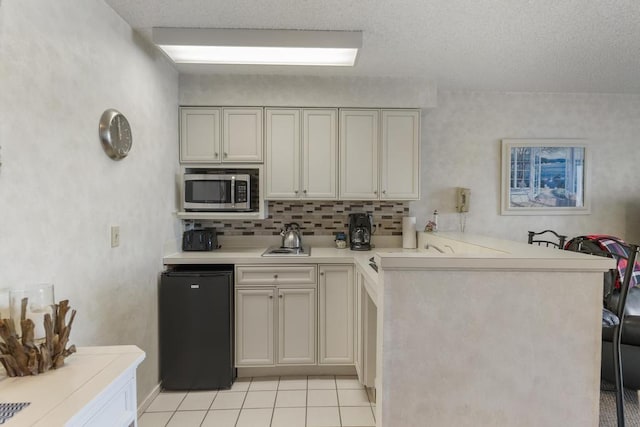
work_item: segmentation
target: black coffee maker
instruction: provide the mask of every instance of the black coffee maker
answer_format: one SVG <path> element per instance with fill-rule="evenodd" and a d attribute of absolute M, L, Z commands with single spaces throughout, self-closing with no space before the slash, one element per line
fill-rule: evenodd
<path fill-rule="evenodd" d="M 349 215 L 349 234 L 350 250 L 361 250 L 363 251 L 371 249 L 371 237 L 373 225 L 373 219 L 371 215 L 364 213 L 353 213 Z"/>

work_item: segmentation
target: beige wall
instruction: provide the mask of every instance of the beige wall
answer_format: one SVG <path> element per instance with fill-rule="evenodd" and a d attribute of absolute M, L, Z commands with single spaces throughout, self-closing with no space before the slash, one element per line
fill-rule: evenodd
<path fill-rule="evenodd" d="M 640 130 L 640 95 L 570 94 L 490 93 L 451 92 L 439 91 L 438 107 L 427 111 L 423 116 L 422 188 L 423 200 L 412 205 L 412 211 L 420 218 L 426 218 L 435 209 L 439 209 L 441 229 L 457 230 L 459 226 L 459 214 L 455 213 L 455 187 L 471 187 L 471 206 L 466 225 L 466 231 L 526 242 L 527 231 L 551 228 L 571 237 L 587 233 L 604 233 L 616 235 L 635 242 L 640 241 L 640 187 L 637 172 L 639 157 L 638 145 Z M 584 138 L 590 143 L 592 152 L 592 207 L 590 215 L 553 216 L 500 216 L 500 140 L 504 138 Z"/>
<path fill-rule="evenodd" d="M 157 327 L 157 278 L 162 266 L 161 260 L 164 241 L 178 232 L 178 226 L 171 214 L 175 209 L 174 177 L 177 167 L 177 74 L 172 67 L 134 34 L 128 24 L 100 0 L 21 1 L 3 0 L 0 6 L 0 146 L 0 287 L 19 287 L 38 282 L 54 282 L 56 300 L 67 299 L 78 312 L 70 340 L 78 346 L 94 345 L 136 344 L 148 353 L 139 370 L 139 398 L 145 397 L 158 382 Z M 98 136 L 98 120 L 106 108 L 116 108 L 125 114 L 132 126 L 133 147 L 128 157 L 118 162 L 109 159 L 102 150 Z M 121 245 L 113 250 L 110 246 L 110 225 L 120 225 Z"/>

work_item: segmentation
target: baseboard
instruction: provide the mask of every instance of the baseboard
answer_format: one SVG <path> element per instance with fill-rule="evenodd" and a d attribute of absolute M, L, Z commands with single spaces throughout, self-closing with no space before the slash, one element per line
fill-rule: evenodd
<path fill-rule="evenodd" d="M 294 375 L 297 376 L 301 375 L 305 376 L 310 375 L 356 375 L 355 366 L 351 365 L 344 366 L 342 365 L 326 365 L 322 366 L 289 366 L 267 367 L 253 367 L 239 368 L 237 370 L 237 377 L 241 378 L 246 377 L 280 376 Z"/>
<path fill-rule="evenodd" d="M 161 388 L 159 382 L 139 405 L 137 411 L 137 415 L 139 419 L 152 402 L 160 392 Z"/>

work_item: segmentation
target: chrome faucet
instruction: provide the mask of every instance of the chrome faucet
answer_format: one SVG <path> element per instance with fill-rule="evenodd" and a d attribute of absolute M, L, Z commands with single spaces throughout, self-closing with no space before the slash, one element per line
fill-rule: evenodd
<path fill-rule="evenodd" d="M 443 254 L 446 252 L 439 247 L 433 244 L 426 243 L 425 245 L 425 249 L 427 250 L 431 248 L 432 248 Z M 455 253 L 455 252 L 451 246 L 447 244 L 443 246 L 451 251 L 451 253 Z"/>
<path fill-rule="evenodd" d="M 425 243 L 425 249 L 428 250 L 431 248 L 435 249 L 439 252 L 444 254 L 445 253 L 442 249 L 435 245 L 427 243 L 426 245 Z"/>

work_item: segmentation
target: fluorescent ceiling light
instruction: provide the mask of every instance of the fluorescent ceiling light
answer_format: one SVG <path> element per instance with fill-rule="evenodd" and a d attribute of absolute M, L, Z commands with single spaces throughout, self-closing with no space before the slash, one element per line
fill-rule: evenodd
<path fill-rule="evenodd" d="M 175 63 L 222 64 L 294 65 L 353 66 L 362 43 L 362 33 L 358 31 L 317 31 L 283 30 L 194 29 L 186 28 L 153 28 L 152 36 L 154 41 Z"/>

